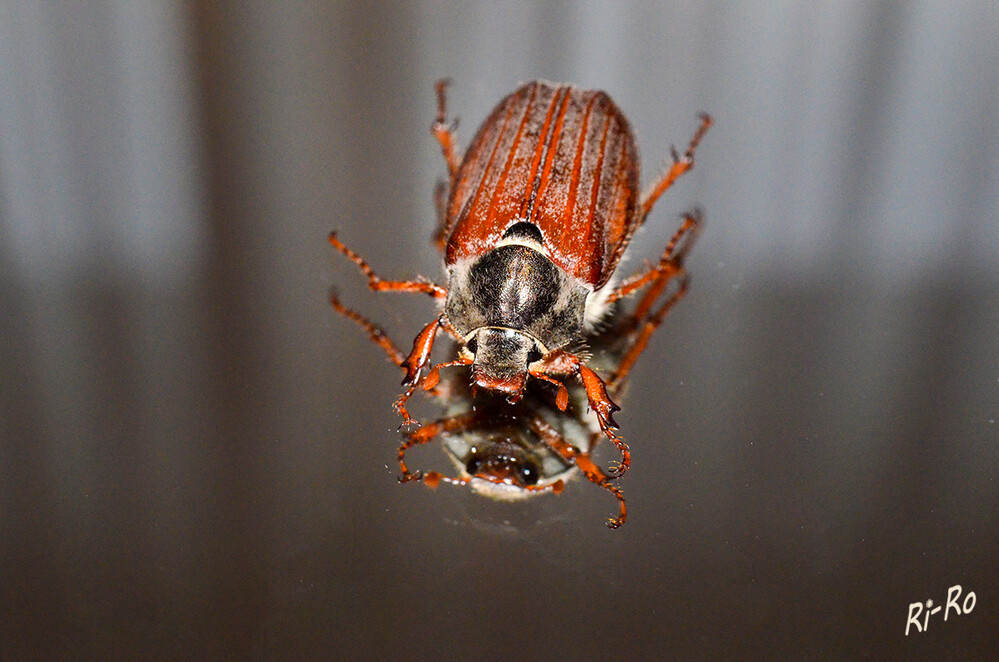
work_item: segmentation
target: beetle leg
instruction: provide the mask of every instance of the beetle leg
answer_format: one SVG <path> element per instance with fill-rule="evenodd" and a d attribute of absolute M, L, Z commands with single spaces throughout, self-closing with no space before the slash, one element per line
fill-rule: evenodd
<path fill-rule="evenodd" d="M 613 417 L 613 413 L 620 410 L 620 407 L 613 402 L 608 395 L 604 381 L 591 369 L 584 364 L 578 363 L 578 374 L 582 382 L 587 395 L 590 407 L 596 412 L 601 424 L 601 428 L 617 429 L 619 427 Z"/>
<path fill-rule="evenodd" d="M 435 120 L 431 128 L 433 135 L 440 144 L 449 172 L 449 181 L 453 181 L 460 165 L 457 156 L 454 135 L 458 120 L 454 120 L 450 123 L 447 122 L 446 101 L 446 89 L 450 82 L 449 79 L 440 79 L 435 84 L 437 99 L 437 112 Z"/>
<path fill-rule="evenodd" d="M 406 435 L 406 439 L 400 446 L 398 450 L 398 459 L 402 473 L 399 479 L 400 483 L 426 479 L 429 475 L 436 472 L 428 472 L 427 476 L 422 471 L 410 472 L 405 462 L 405 453 L 411 447 L 427 443 L 442 432 L 453 432 L 466 429 L 474 419 L 474 413 L 465 414 L 436 421 Z M 435 481 L 431 478 L 431 482 L 439 482 L 439 478 Z"/>
<path fill-rule="evenodd" d="M 607 524 L 609 528 L 615 529 L 624 524 L 627 518 L 627 512 L 626 503 L 620 488 L 609 481 L 613 479 L 603 472 L 590 458 L 590 452 L 584 453 L 564 439 L 553 426 L 538 417 L 531 421 L 531 425 L 546 445 L 566 460 L 579 468 L 589 481 L 611 492 L 618 499 L 620 512 L 617 518 L 609 518 Z M 600 435 L 596 434 L 591 440 L 592 449 Z"/>
<path fill-rule="evenodd" d="M 586 391 L 590 407 L 596 412 L 601 424 L 601 428 L 614 429 L 618 427 L 613 418 L 613 413 L 621 409 L 608 396 L 603 380 L 591 369 L 585 365 L 577 355 L 561 350 L 557 350 L 550 353 L 545 359 L 542 365 L 529 373 L 535 377 L 552 383 L 560 384 L 555 380 L 547 376 L 553 374 L 575 375 L 580 377 Z M 557 402 L 563 399 L 560 393 L 557 397 Z M 567 404 L 567 391 L 565 399 Z"/>
<path fill-rule="evenodd" d="M 429 357 L 432 350 L 437 331 L 441 328 L 444 317 L 442 314 L 424 327 L 414 340 L 414 344 L 410 354 L 401 365 L 407 372 L 402 384 L 406 386 L 411 386 L 417 383 L 423 370 L 429 361 Z"/>
<path fill-rule="evenodd" d="M 403 420 L 398 429 L 414 427 L 418 430 L 421 426 L 419 421 L 411 416 L 405 406 L 408 400 L 416 390 L 416 383 L 412 383 L 406 391 L 397 398 L 393 405 L 397 413 L 402 416 Z"/>
<path fill-rule="evenodd" d="M 670 277 L 682 271 L 683 259 L 691 248 L 699 233 L 702 222 L 700 212 L 696 210 L 684 215 L 682 224 L 670 239 L 657 265 L 628 278 L 608 295 L 606 303 L 612 303 L 637 291 L 655 281 L 668 281 Z M 631 315 L 639 319 L 646 315 L 654 302 L 662 292 L 661 288 L 656 293 L 653 287 Z M 680 246 L 681 241 L 689 234 L 689 238 Z"/>
<path fill-rule="evenodd" d="M 446 207 L 449 193 L 449 186 L 443 181 L 438 181 L 434 190 L 434 201 L 437 217 L 437 229 L 434 234 L 433 243 L 442 253 L 445 250 L 448 230 L 447 223 Z"/>
<path fill-rule="evenodd" d="M 418 470 L 411 473 L 405 462 L 405 453 L 411 447 L 428 443 L 442 431 L 443 427 L 440 420 L 422 427 L 415 431 L 407 434 L 404 442 L 399 446 L 398 453 L 398 460 L 401 470 L 401 474 L 398 479 L 400 483 L 423 480 L 423 472 Z"/>
<path fill-rule="evenodd" d="M 653 332 L 660 326 L 668 311 L 684 297 L 688 289 L 689 279 L 683 268 L 683 261 L 697 237 L 699 231 L 700 217 L 699 213 L 693 212 L 684 216 L 684 221 L 667 246 L 658 266 L 641 276 L 641 280 L 653 276 L 652 283 L 629 317 L 628 324 L 631 328 L 629 332 L 634 334 L 627 350 L 618 364 L 613 375 L 607 382 L 609 390 L 613 393 L 617 391 L 633 365 L 644 350 Z M 678 278 L 680 282 L 674 292 L 653 312 L 653 307 L 673 280 Z M 689 236 L 681 245 L 680 242 L 685 236 Z"/>
<path fill-rule="evenodd" d="M 440 378 L 440 370 L 447 367 L 471 365 L 473 362 L 472 360 L 464 357 L 459 358 L 449 362 L 438 364 L 431 369 L 423 381 L 423 386 L 424 390 L 430 391 L 438 385 Z"/>
<path fill-rule="evenodd" d="M 457 120 L 447 123 L 446 100 L 446 89 L 450 81 L 446 79 L 441 79 L 435 85 L 437 96 L 437 115 L 431 129 L 432 133 L 441 146 L 448 169 L 448 177 L 447 182 L 438 182 L 435 188 L 434 195 L 435 207 L 437 212 L 438 226 L 434 238 L 435 245 L 443 252 L 449 231 L 447 216 L 447 206 L 448 198 L 460 164 L 456 151 L 456 143 L 454 135 L 457 125 Z"/>
<path fill-rule="evenodd" d="M 622 458 L 613 471 L 613 477 L 621 477 L 630 465 L 630 450 L 627 444 L 613 431 L 619 427 L 613 417 L 613 413 L 621 408 L 611 400 L 604 382 L 595 372 L 584 364 L 577 355 L 558 350 L 548 356 L 541 368 L 531 373 L 550 373 L 575 375 L 579 377 L 586 392 L 589 406 L 596 414 L 601 431 L 621 452 Z"/>
<path fill-rule="evenodd" d="M 640 327 L 612 376 L 607 383 L 608 391 L 617 392 L 632 367 L 645 348 L 652 334 L 661 324 L 667 312 L 680 301 L 687 292 L 689 280 L 685 275 L 674 293 L 652 314 L 644 322 L 640 322 Z"/>
<path fill-rule="evenodd" d="M 401 384 L 407 386 L 407 390 L 394 402 L 395 410 L 405 419 L 400 427 L 414 425 L 419 427 L 419 422 L 411 416 L 404 406 L 419 385 L 422 372 L 429 362 L 430 354 L 432 350 L 436 334 L 442 325 L 449 328 L 450 324 L 446 323 L 446 316 L 442 314 L 427 325 L 415 338 L 413 348 L 408 357 L 402 362 L 401 367 L 407 372 Z"/>
<path fill-rule="evenodd" d="M 339 313 L 361 326 L 368 334 L 370 339 L 384 350 L 392 362 L 401 367 L 405 359 L 405 354 L 398 348 L 381 328 L 358 313 L 342 304 L 335 292 L 330 292 L 330 305 Z"/>
<path fill-rule="evenodd" d="M 639 208 L 640 220 L 638 225 L 642 224 L 660 196 L 673 185 L 675 181 L 694 166 L 694 153 L 701 140 L 713 122 L 710 116 L 706 114 L 701 114 L 701 124 L 691 140 L 683 157 L 681 157 L 673 150 L 673 161 L 670 168 L 659 179 L 642 197 Z"/>
<path fill-rule="evenodd" d="M 613 413 L 621 409 L 609 397 L 605 383 L 595 372 L 580 362 L 578 368 L 578 373 L 586 392 L 590 408 L 596 413 L 601 430 L 606 437 L 618 448 L 623 456 L 612 471 L 614 478 L 622 476 L 630 466 L 630 449 L 623 439 L 613 431 L 619 427 L 613 418 Z"/>
<path fill-rule="evenodd" d="M 427 443 L 443 432 L 457 432 L 470 428 L 476 417 L 474 411 L 439 420 L 406 435 L 406 439 L 400 446 L 398 450 L 398 459 L 402 473 L 399 479 L 400 484 L 416 480 L 427 482 L 429 486 L 436 487 L 443 477 L 438 472 L 427 472 L 425 475 L 422 471 L 410 472 L 405 462 L 405 453 L 410 448 Z M 446 479 L 450 482 L 461 479 Z"/>
<path fill-rule="evenodd" d="M 588 454 L 576 454 L 575 463 L 589 480 L 609 491 L 615 496 L 619 504 L 619 513 L 617 517 L 608 518 L 607 526 L 612 529 L 618 528 L 627 521 L 627 508 L 625 499 L 620 488 L 616 485 L 610 482 L 611 478 L 604 473 L 591 459 Z M 616 477 L 620 476 L 623 470 L 619 470 Z"/>
<path fill-rule="evenodd" d="M 357 265 L 368 280 L 369 288 L 374 291 L 388 291 L 422 293 L 427 294 L 438 299 L 446 298 L 447 290 L 433 283 L 418 281 L 386 281 L 377 276 L 364 259 L 340 242 L 334 231 L 329 237 L 329 243 L 345 255 Z"/>
<path fill-rule="evenodd" d="M 560 411 L 565 411 L 568 405 L 568 391 L 564 384 L 557 380 L 549 376 L 540 370 L 533 370 L 528 373 L 538 379 L 552 384 L 557 387 L 556 398 L 556 405 Z"/>

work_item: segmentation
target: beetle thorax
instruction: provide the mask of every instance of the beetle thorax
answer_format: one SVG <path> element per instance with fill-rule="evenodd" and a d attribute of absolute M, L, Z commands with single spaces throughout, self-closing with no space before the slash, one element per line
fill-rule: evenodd
<path fill-rule="evenodd" d="M 460 261 L 451 267 L 445 311 L 450 322 L 464 339 L 467 350 L 474 355 L 473 372 L 476 383 L 487 388 L 513 393 L 522 390 L 529 364 L 540 359 L 550 351 L 578 343 L 582 337 L 585 304 L 588 289 L 557 266 L 547 257 L 527 243 L 512 242 L 502 244 L 476 257 Z"/>

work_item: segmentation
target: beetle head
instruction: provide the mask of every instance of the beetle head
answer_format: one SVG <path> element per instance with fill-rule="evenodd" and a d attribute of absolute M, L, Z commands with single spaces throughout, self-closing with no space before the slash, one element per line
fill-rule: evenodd
<path fill-rule="evenodd" d="M 472 367 L 473 382 L 476 386 L 504 394 L 512 403 L 520 399 L 526 382 L 529 364 L 542 359 L 542 353 L 536 341 L 526 334 L 509 328 L 486 327 L 478 330 L 465 346 L 474 356 Z"/>
<path fill-rule="evenodd" d="M 512 442 L 498 442 L 481 449 L 474 449 L 467 461 L 465 469 L 470 476 L 478 477 L 519 487 L 525 487 L 537 484 L 541 475 L 541 468 L 538 461 Z"/>

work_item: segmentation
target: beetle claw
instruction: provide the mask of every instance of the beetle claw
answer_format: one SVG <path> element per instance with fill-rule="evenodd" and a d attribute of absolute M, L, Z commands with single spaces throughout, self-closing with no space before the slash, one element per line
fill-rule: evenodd
<path fill-rule="evenodd" d="M 422 480 L 423 475 L 422 471 L 418 470 L 415 472 L 410 473 L 408 472 L 404 473 L 398 477 L 398 481 L 401 485 L 409 482 Z"/>
<path fill-rule="evenodd" d="M 401 433 L 404 429 L 408 432 L 417 430 L 422 427 L 421 423 L 416 419 L 410 416 L 406 415 L 404 420 L 398 427 L 396 431 Z"/>

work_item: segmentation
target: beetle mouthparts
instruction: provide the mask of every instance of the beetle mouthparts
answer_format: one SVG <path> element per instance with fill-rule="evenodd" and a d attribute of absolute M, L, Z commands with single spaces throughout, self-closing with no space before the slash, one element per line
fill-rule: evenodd
<path fill-rule="evenodd" d="M 474 367 L 472 372 L 472 376 L 474 385 L 485 389 L 502 393 L 512 402 L 519 400 L 524 388 L 526 382 L 527 372 L 516 373 L 499 376 L 492 375 L 484 371 L 480 368 Z"/>

